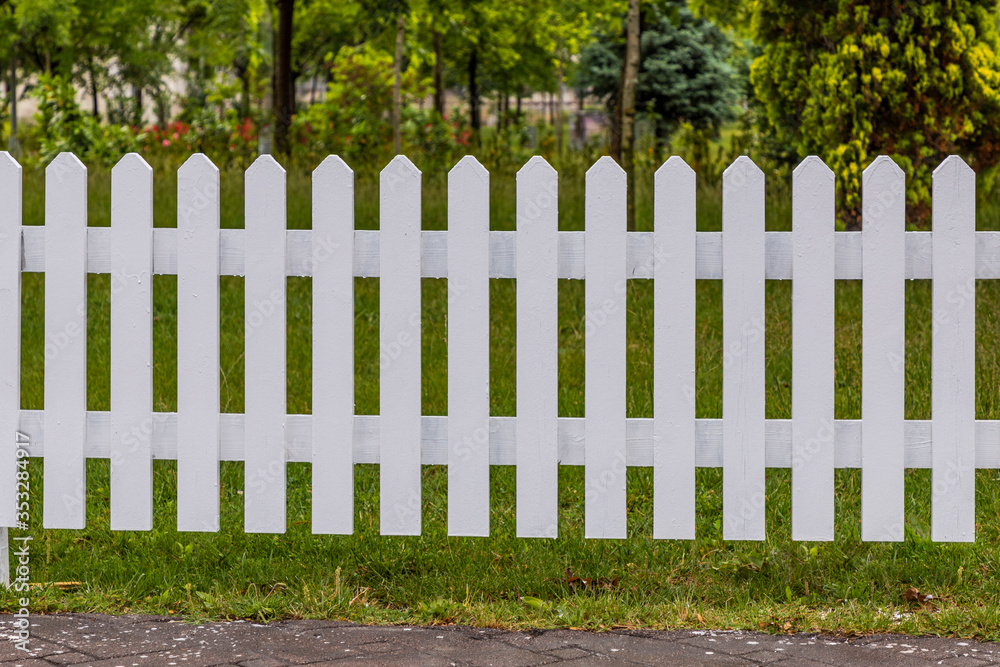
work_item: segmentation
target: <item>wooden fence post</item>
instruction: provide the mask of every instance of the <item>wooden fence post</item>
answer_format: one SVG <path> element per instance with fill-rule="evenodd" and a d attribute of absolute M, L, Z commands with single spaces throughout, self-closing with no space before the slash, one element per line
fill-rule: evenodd
<path fill-rule="evenodd" d="M 517 174 L 517 196 L 516 269 L 517 273 L 516 334 L 516 487 L 517 537 L 555 537 L 558 533 L 558 250 L 558 174 L 542 157 L 533 157 Z"/>
<path fill-rule="evenodd" d="M 723 174 L 723 537 L 728 540 L 765 540 L 765 462 L 764 305 L 765 259 L 764 226 L 764 174 L 747 156 L 740 156 Z"/>
<path fill-rule="evenodd" d="M 129 153 L 112 168 L 111 219 L 111 458 L 111 511 L 110 524 L 112 530 L 152 530 L 153 517 L 152 459 L 153 415 L 152 275 L 153 271 L 153 170 L 137 153 Z"/>
<path fill-rule="evenodd" d="M 421 396 L 421 173 L 405 156 L 396 156 L 381 173 L 380 184 L 380 448 L 380 530 L 383 535 L 419 535 L 421 531 L 421 443 L 422 437 Z"/>
<path fill-rule="evenodd" d="M 83 529 L 86 523 L 86 480 L 87 332 L 87 262 L 88 258 L 87 193 L 87 169 L 73 154 L 63 152 L 46 167 L 45 210 L 45 312 L 44 443 L 45 479 L 43 505 L 44 528 Z"/>
<path fill-rule="evenodd" d="M 218 531 L 220 523 L 220 372 L 220 291 L 219 284 L 220 226 L 219 170 L 205 155 L 199 153 L 189 158 L 178 170 L 177 185 L 177 490 L 177 519 L 179 531 Z"/>
<path fill-rule="evenodd" d="M 466 156 L 450 171 L 448 179 L 448 527 L 449 535 L 488 536 L 490 531 L 490 448 L 489 444 L 490 386 L 489 173 L 474 157 Z"/>

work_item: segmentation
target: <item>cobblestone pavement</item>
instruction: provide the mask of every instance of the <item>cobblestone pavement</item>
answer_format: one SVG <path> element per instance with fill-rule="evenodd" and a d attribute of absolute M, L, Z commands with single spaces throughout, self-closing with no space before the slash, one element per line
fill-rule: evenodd
<path fill-rule="evenodd" d="M 242 621 L 190 625 L 169 617 L 68 614 L 33 616 L 28 651 L 18 649 L 16 618 L 0 614 L 0 664 L 7 666 L 94 665 L 105 667 L 239 665 L 243 667 L 279 667 L 289 665 L 376 665 L 529 667 L 564 663 L 581 667 L 588 665 L 876 665 L 886 666 L 935 665 L 962 667 L 1000 663 L 1000 645 L 961 640 L 884 635 L 847 639 L 806 634 L 782 636 L 733 631 L 618 631 L 599 633 L 564 630 L 514 632 L 464 627 L 367 626 L 331 621 L 302 620 L 260 624 Z"/>

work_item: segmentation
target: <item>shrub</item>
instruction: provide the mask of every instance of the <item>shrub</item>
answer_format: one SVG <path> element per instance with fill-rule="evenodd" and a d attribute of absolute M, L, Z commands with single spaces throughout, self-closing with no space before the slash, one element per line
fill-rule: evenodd
<path fill-rule="evenodd" d="M 1000 157 L 1000 53 L 995 0 L 937 0 L 915 3 L 828 0 L 806 4 L 791 0 L 762 0 L 754 5 L 753 30 L 764 51 L 753 63 L 750 74 L 756 97 L 763 103 L 762 119 L 765 129 L 774 134 L 779 144 L 791 145 L 801 158 L 811 153 L 821 156 L 836 174 L 840 215 L 847 228 L 860 228 L 862 170 L 879 154 L 890 154 L 907 174 L 907 199 L 910 221 L 919 225 L 929 219 L 931 172 L 949 154 L 961 154 L 978 172 L 991 174 Z"/>

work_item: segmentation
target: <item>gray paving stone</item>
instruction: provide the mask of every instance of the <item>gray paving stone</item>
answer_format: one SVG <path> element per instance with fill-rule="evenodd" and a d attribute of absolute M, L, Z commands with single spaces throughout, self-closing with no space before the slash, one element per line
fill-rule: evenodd
<path fill-rule="evenodd" d="M 970 656 L 958 656 L 945 659 L 939 663 L 944 667 L 982 667 L 985 665 L 990 664 L 986 661 Z"/>
<path fill-rule="evenodd" d="M 593 654 L 591 652 L 577 647 L 565 647 L 546 651 L 545 654 L 552 656 L 561 660 L 572 660 L 591 655 Z"/>
<path fill-rule="evenodd" d="M 44 657 L 50 662 L 59 665 L 69 665 L 82 663 L 93 659 L 92 657 L 78 652 L 63 652 L 59 653 L 53 653 Z"/>
<path fill-rule="evenodd" d="M 15 643 L 16 639 L 12 638 L 8 639 L 6 633 L 0 633 L 0 662 L 8 660 L 31 658 L 44 658 L 57 654 L 63 654 L 72 652 L 57 644 L 35 637 L 31 637 L 27 645 L 28 651 L 22 651 L 17 648 Z"/>
<path fill-rule="evenodd" d="M 778 663 L 787 659 L 782 653 L 761 651 L 756 651 L 756 652 L 745 654 L 742 657 L 755 663 L 763 665 Z"/>

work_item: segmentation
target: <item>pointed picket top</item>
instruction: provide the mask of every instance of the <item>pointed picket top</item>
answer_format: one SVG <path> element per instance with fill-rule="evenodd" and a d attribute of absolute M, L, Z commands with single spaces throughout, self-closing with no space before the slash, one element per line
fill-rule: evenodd
<path fill-rule="evenodd" d="M 938 178 L 938 176 L 945 177 L 949 175 L 956 177 L 966 173 L 975 173 L 973 169 L 967 164 L 963 158 L 957 155 L 950 155 L 943 160 L 932 172 L 932 178 Z"/>
<path fill-rule="evenodd" d="M 60 183 L 65 177 L 74 175 L 86 177 L 87 168 L 79 159 L 76 155 L 70 152 L 61 152 L 57 157 L 53 159 L 45 169 L 46 177 L 56 178 Z"/>
<path fill-rule="evenodd" d="M 886 155 L 879 155 L 863 172 L 863 177 L 874 177 L 880 171 L 887 169 L 889 174 L 905 174 L 896 162 L 890 157 Z"/>
<path fill-rule="evenodd" d="M 313 177 L 324 176 L 351 175 L 353 178 L 354 172 L 340 156 L 336 155 L 329 155 L 313 170 Z"/>
<path fill-rule="evenodd" d="M 203 153 L 197 153 L 190 156 L 181 166 L 178 170 L 178 176 L 187 176 L 190 171 L 196 173 L 201 172 L 218 173 L 218 167 Z"/>
<path fill-rule="evenodd" d="M 517 178 L 519 181 L 522 177 L 528 178 L 531 173 L 540 169 L 543 173 L 556 175 L 557 171 L 541 156 L 532 156 L 529 160 L 517 173 Z"/>
<path fill-rule="evenodd" d="M 388 195 L 396 193 L 397 186 L 406 184 L 415 192 L 419 202 L 419 192 L 422 174 L 420 170 L 404 155 L 396 155 L 380 173 L 380 197 L 384 198 Z"/>
<path fill-rule="evenodd" d="M 685 160 L 679 156 L 674 155 L 669 158 L 655 171 L 655 178 L 668 177 L 678 174 L 694 174 L 695 172 Z"/>
<path fill-rule="evenodd" d="M 125 155 L 116 163 L 112 169 L 112 174 L 136 171 L 144 171 L 152 173 L 152 168 L 138 153 L 130 152 Z"/>
<path fill-rule="evenodd" d="M 888 156 L 880 154 L 864 171 L 862 177 L 862 232 L 873 231 L 872 225 L 881 227 L 880 221 L 887 220 L 905 227 L 905 172 Z"/>
<path fill-rule="evenodd" d="M 86 169 L 85 165 L 80 160 L 74 153 L 67 151 L 62 151 L 48 164 L 47 169 L 57 167 L 67 168 Z"/>
<path fill-rule="evenodd" d="M 834 174 L 832 170 L 821 158 L 815 155 L 810 155 L 800 162 L 793 171 L 793 178 L 802 178 L 807 176 L 816 177 L 824 176 L 830 179 L 834 179 Z"/>
<path fill-rule="evenodd" d="M 123 156 L 112 169 L 111 227 L 136 229 L 143 228 L 153 229 L 153 171 L 149 164 L 138 154 L 133 152 Z M 116 254 L 113 246 L 112 255 Z M 122 262 L 129 261 L 123 258 Z"/>
<path fill-rule="evenodd" d="M 22 168 L 18 161 L 7 151 L 0 151 L 0 174 L 20 173 Z"/>
<path fill-rule="evenodd" d="M 265 174 L 269 173 L 280 174 L 285 174 L 285 169 L 275 159 L 271 154 L 260 154 L 246 171 L 247 176 L 252 174 L 256 175 L 258 173 Z"/>
<path fill-rule="evenodd" d="M 384 176 L 390 174 L 400 177 L 419 177 L 423 174 L 410 159 L 404 155 L 396 155 L 383 169 L 381 173 Z"/>
<path fill-rule="evenodd" d="M 472 155 L 465 155 L 449 172 L 449 179 L 453 176 L 457 177 L 466 174 L 477 176 L 480 180 L 484 180 L 488 179 L 489 173 L 487 169 Z"/>
<path fill-rule="evenodd" d="M 586 173 L 587 182 L 592 178 L 613 177 L 622 180 L 626 179 L 626 173 L 622 168 L 614 159 L 609 156 L 601 156 Z"/>
<path fill-rule="evenodd" d="M 723 173 L 723 180 L 728 181 L 741 177 L 746 178 L 752 175 L 754 176 L 759 175 L 763 178 L 763 173 L 751 158 L 745 155 L 741 155 L 729 165 Z"/>

